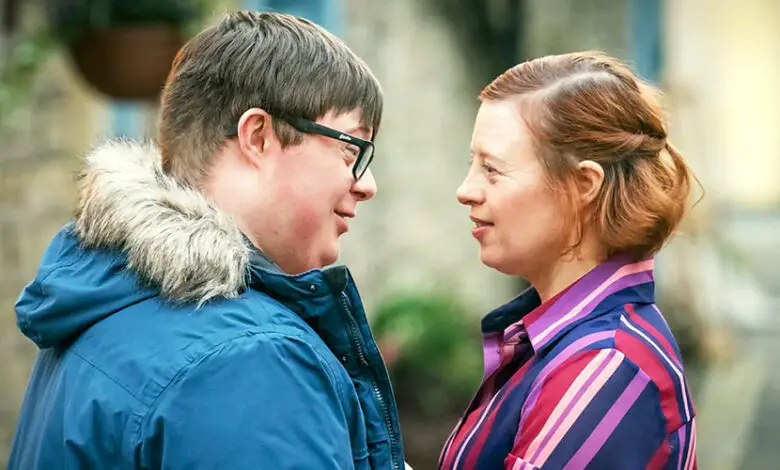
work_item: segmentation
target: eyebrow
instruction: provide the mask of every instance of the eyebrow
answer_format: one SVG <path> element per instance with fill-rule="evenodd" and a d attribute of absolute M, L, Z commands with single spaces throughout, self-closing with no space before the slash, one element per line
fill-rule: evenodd
<path fill-rule="evenodd" d="M 360 125 L 353 127 L 345 131 L 345 133 L 353 135 L 356 135 L 359 131 L 363 131 L 368 137 L 366 140 L 370 139 L 371 134 L 370 130 L 367 127 Z"/>
<path fill-rule="evenodd" d="M 476 157 L 489 161 L 494 162 L 498 162 L 505 163 L 504 160 L 494 155 L 487 153 L 483 151 L 475 152 L 471 151 L 470 156 L 472 159 Z"/>

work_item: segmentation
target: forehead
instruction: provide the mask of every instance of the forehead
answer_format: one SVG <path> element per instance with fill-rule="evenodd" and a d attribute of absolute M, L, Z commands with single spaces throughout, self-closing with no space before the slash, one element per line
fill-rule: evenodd
<path fill-rule="evenodd" d="M 533 151 L 533 145 L 532 136 L 520 114 L 518 104 L 510 101 L 484 101 L 479 109 L 475 122 L 471 146 L 472 154 L 483 154 L 508 159 L 516 155 L 523 155 Z"/>

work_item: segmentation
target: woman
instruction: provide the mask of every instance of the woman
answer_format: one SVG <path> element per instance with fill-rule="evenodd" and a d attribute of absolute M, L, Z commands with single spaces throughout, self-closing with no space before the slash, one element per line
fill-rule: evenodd
<path fill-rule="evenodd" d="M 683 216 L 693 175 L 671 143 L 652 89 L 639 81 L 624 64 L 599 52 L 587 52 L 540 58 L 511 68 L 482 90 L 471 146 L 472 164 L 456 196 L 469 209 L 483 264 L 503 273 L 528 279 L 533 287 L 483 318 L 486 376 L 470 406 L 444 446 L 439 464 L 441 469 L 696 469 L 694 409 L 683 372 L 679 349 L 653 298 L 653 255 L 663 246 Z"/>

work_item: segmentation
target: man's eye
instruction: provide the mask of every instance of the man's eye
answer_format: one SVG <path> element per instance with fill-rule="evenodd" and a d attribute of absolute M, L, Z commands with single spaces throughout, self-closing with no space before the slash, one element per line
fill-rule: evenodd
<path fill-rule="evenodd" d="M 346 145 L 346 152 L 351 159 L 354 160 L 359 156 L 360 150 L 357 146 L 353 145 Z"/>

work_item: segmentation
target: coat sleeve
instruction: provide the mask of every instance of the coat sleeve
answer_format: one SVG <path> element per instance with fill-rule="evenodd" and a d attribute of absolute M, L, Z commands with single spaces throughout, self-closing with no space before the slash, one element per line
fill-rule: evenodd
<path fill-rule="evenodd" d="M 343 380 L 314 347 L 302 338 L 286 336 L 252 335 L 228 341 L 192 363 L 162 394 L 144 424 L 140 467 L 151 469 L 280 469 L 344 469 L 353 468 L 350 430 L 343 406 L 344 401 Z"/>
<path fill-rule="evenodd" d="M 542 469 L 661 468 L 667 441 L 667 431 L 660 405 L 658 389 L 646 374 L 617 350 L 605 349 L 585 352 L 571 358 L 554 370 L 530 395 L 522 411 L 519 429 L 511 452 L 505 461 L 505 469 Z"/>

